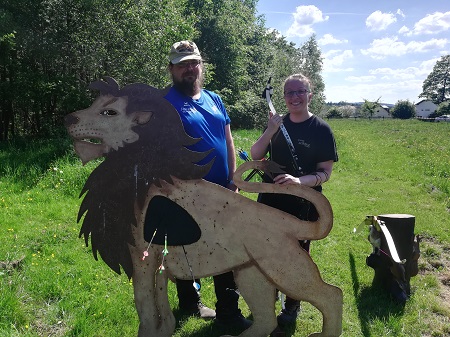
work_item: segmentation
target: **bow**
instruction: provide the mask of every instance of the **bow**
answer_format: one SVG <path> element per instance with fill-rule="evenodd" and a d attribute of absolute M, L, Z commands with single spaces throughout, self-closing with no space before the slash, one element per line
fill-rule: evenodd
<path fill-rule="evenodd" d="M 272 103 L 271 98 L 271 97 L 273 93 L 273 88 L 270 83 L 272 77 L 269 77 L 265 89 L 263 90 L 262 97 L 266 99 L 270 109 L 275 115 L 276 113 L 276 111 Z"/>
<path fill-rule="evenodd" d="M 301 172 L 301 168 L 298 164 L 298 157 L 296 153 L 295 148 L 291 139 L 283 123 L 280 124 L 280 129 L 287 143 L 291 153 L 293 159 L 293 163 L 294 167 L 299 174 Z M 271 96 L 273 93 L 273 88 L 270 83 L 271 81 L 271 77 L 269 77 L 265 89 L 263 90 L 262 97 L 265 98 L 269 106 L 270 110 L 273 114 L 277 113 L 275 109 L 271 100 Z"/>

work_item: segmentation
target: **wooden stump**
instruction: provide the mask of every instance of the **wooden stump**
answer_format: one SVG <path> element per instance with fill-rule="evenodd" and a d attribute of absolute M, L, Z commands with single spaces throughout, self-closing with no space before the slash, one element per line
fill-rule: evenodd
<path fill-rule="evenodd" d="M 373 281 L 374 285 L 381 286 L 390 292 L 393 298 L 400 303 L 404 303 L 410 295 L 410 277 L 417 275 L 417 260 L 420 254 L 418 247 L 418 238 L 414 236 L 415 216 L 407 214 L 387 214 L 377 216 L 377 219 L 383 222 L 387 228 L 393 240 L 398 256 L 403 263 L 398 263 L 393 260 L 395 253 L 390 249 L 386 235 L 381 230 L 380 235 L 380 247 L 375 247 L 373 253 L 367 257 L 366 264 L 374 269 L 375 273 Z"/>
<path fill-rule="evenodd" d="M 394 241 L 400 259 L 410 259 L 413 249 L 414 232 L 415 222 L 415 218 L 413 215 L 405 214 L 386 214 L 377 216 L 378 219 L 384 222 L 390 233 Z M 390 252 L 384 235 L 381 235 L 381 249 L 386 252 Z"/>

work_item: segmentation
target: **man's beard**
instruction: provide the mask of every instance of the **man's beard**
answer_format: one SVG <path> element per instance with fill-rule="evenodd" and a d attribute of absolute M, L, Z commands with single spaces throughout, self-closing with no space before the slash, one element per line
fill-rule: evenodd
<path fill-rule="evenodd" d="M 200 92 L 203 85 L 204 79 L 203 75 L 202 74 L 197 78 L 193 82 L 183 78 L 180 80 L 178 80 L 172 77 L 173 85 L 174 87 L 182 93 L 186 95 L 191 97 L 194 96 Z"/>

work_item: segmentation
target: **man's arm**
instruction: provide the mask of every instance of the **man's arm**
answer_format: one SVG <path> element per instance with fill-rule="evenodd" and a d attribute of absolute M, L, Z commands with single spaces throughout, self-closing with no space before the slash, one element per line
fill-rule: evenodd
<path fill-rule="evenodd" d="M 236 163 L 235 150 L 234 141 L 231 132 L 230 124 L 225 125 L 225 133 L 227 149 L 229 177 L 228 176 L 228 180 L 232 180 L 234 172 L 235 172 L 236 168 Z M 227 187 L 232 190 L 237 191 L 237 187 L 233 184 L 229 184 Z"/>

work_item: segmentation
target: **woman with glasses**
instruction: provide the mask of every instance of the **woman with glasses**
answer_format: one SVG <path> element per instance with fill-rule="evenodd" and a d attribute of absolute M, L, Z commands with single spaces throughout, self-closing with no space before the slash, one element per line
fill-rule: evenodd
<path fill-rule="evenodd" d="M 302 184 L 313 188 L 320 192 L 322 191 L 322 184 L 329 180 L 334 164 L 338 159 L 334 136 L 328 124 L 320 118 L 309 111 L 309 105 L 313 94 L 310 80 L 302 74 L 295 74 L 288 77 L 284 83 L 284 98 L 288 113 L 283 116 L 270 111 L 267 127 L 264 132 L 251 148 L 251 155 L 254 160 L 261 160 L 268 152 L 271 160 L 284 167 L 285 173 L 275 176 L 273 180 L 266 178 L 276 184 Z M 302 220 L 312 221 L 317 220 L 317 211 L 311 203 L 301 198 L 289 195 L 279 194 L 260 194 L 258 201 L 286 212 L 295 216 Z M 287 297 L 285 307 L 277 318 L 279 326 L 286 326 L 295 322 L 300 310 L 300 305 L 299 301 Z M 308 252 L 310 241 L 299 241 L 300 246 Z"/>

